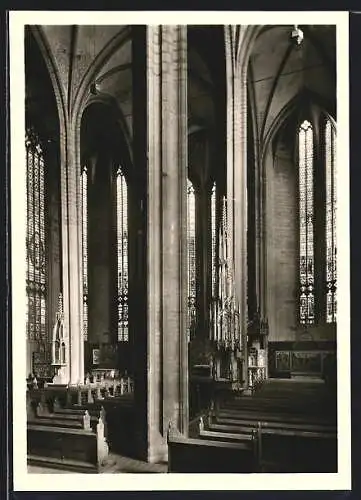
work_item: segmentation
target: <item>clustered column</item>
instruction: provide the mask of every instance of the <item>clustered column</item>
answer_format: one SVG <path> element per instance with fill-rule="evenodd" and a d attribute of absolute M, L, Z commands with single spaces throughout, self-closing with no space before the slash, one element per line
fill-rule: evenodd
<path fill-rule="evenodd" d="M 186 227 L 187 123 L 187 39 L 186 26 L 147 26 L 146 33 L 147 115 L 146 119 L 148 154 L 147 163 L 146 238 L 146 256 L 147 332 L 145 356 L 141 361 L 141 349 L 136 369 L 146 372 L 146 379 L 136 376 L 142 390 L 137 392 L 137 383 L 135 388 L 137 409 L 143 409 L 145 417 L 138 420 L 137 438 L 143 439 L 141 454 L 151 462 L 167 458 L 167 431 L 170 422 L 183 433 L 187 433 L 188 425 L 187 341 L 186 332 L 187 292 Z M 133 78 L 141 78 L 140 66 Z M 142 90 L 134 81 L 134 89 Z"/>
<path fill-rule="evenodd" d="M 79 180 L 76 151 L 75 128 L 68 124 L 66 139 L 66 145 L 61 144 L 62 153 L 61 180 L 61 191 L 62 209 L 61 213 L 62 229 L 62 261 L 63 273 L 62 273 L 64 320 L 65 333 L 67 342 L 65 377 L 70 385 L 75 385 L 84 380 L 84 356 L 83 339 L 81 331 L 81 309 L 80 305 L 81 297 L 81 267 L 80 262 L 81 256 L 79 240 L 80 236 L 80 223 L 78 207 L 78 196 Z"/>
<path fill-rule="evenodd" d="M 240 306 L 240 314 L 242 343 L 245 350 L 247 339 L 247 93 L 246 76 L 247 66 L 240 57 L 241 49 L 244 42 L 244 36 L 247 26 L 225 26 L 226 61 L 227 81 L 227 199 L 228 241 L 228 254 L 234 267 L 235 293 Z M 247 355 L 245 355 L 243 365 L 243 380 L 247 381 Z"/>

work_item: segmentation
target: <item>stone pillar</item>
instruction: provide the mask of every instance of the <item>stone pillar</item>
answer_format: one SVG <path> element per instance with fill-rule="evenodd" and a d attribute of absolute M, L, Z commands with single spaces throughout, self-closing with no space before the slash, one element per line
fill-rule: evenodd
<path fill-rule="evenodd" d="M 147 147 L 147 43 L 145 26 L 133 26 L 132 31 L 132 82 L 133 104 L 132 108 L 133 126 L 133 170 L 132 181 L 129 185 L 128 194 L 129 213 L 131 222 L 129 229 L 129 324 L 133 353 L 134 380 L 135 390 L 134 394 L 135 414 L 135 444 L 137 456 L 143 460 L 155 461 L 163 458 L 155 456 L 149 439 L 150 425 L 148 413 L 153 400 L 153 394 L 149 392 L 148 382 L 150 370 L 149 361 L 153 357 L 150 351 L 154 346 L 149 342 L 148 337 L 149 320 L 147 312 L 147 299 L 148 259 L 147 239 L 148 235 L 147 218 L 150 202 L 147 198 L 147 170 L 148 166 Z M 154 362 L 152 368 L 155 372 L 159 369 Z M 151 261 L 151 273 L 156 272 Z M 156 354 L 159 364 L 160 362 L 159 352 Z"/>
<path fill-rule="evenodd" d="M 81 254 L 80 227 L 78 196 L 80 178 L 79 171 L 76 165 L 75 136 L 74 129 L 69 125 L 67 141 L 67 158 L 66 167 L 62 165 L 61 173 L 62 225 L 62 251 L 64 326 L 66 330 L 67 350 L 67 365 L 64 373 L 70 384 L 76 384 L 84 379 L 84 359 L 80 311 L 81 290 L 80 286 L 81 282 L 80 265 Z"/>
<path fill-rule="evenodd" d="M 66 138 L 69 132 L 68 129 L 61 131 L 60 138 L 60 191 L 61 211 L 60 215 L 61 231 L 61 275 L 63 302 L 64 328 L 67 348 L 66 353 L 67 364 L 63 371 L 67 382 L 70 380 L 70 341 L 69 337 L 70 333 L 70 316 L 69 305 L 70 301 L 69 294 L 69 246 L 68 233 L 69 221 L 68 198 L 68 175 L 67 152 L 67 143 Z"/>
<path fill-rule="evenodd" d="M 148 251 L 148 382 L 147 386 L 149 397 L 147 410 L 148 420 L 148 460 L 154 460 L 167 455 L 166 434 L 170 420 L 184 435 L 188 433 L 188 377 L 186 321 L 187 307 L 186 212 L 187 140 L 187 34 L 185 26 L 148 26 L 147 32 L 148 112 L 148 217 L 147 221 L 148 235 L 147 245 Z"/>
<path fill-rule="evenodd" d="M 247 337 L 247 84 L 245 65 L 239 59 L 240 48 L 244 39 L 245 26 L 225 26 L 226 58 L 227 86 L 227 212 L 229 236 L 229 241 L 227 252 L 234 267 L 235 293 L 240 306 L 241 322 L 241 331 L 243 347 L 246 347 Z M 247 355 L 245 355 L 243 365 L 243 379 L 247 382 Z"/>

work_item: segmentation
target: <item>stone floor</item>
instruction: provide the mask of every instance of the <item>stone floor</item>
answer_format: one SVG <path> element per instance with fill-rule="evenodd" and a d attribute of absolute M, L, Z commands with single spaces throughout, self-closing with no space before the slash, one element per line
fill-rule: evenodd
<path fill-rule="evenodd" d="M 114 454 L 110 454 L 108 458 L 108 462 L 102 473 L 112 474 L 123 473 L 167 473 L 167 463 L 157 464 L 151 464 L 130 458 Z M 43 474 L 67 474 L 72 473 L 67 471 L 57 469 L 34 466 L 28 466 L 28 473 Z"/>

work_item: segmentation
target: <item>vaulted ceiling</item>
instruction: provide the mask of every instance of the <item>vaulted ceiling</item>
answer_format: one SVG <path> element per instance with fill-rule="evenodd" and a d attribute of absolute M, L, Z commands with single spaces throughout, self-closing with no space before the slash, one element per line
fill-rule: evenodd
<path fill-rule="evenodd" d="M 224 31 L 223 26 L 188 26 L 188 120 L 190 129 L 204 128 L 213 131 L 218 127 L 217 121 L 221 119 L 220 114 L 220 108 L 225 108 L 225 73 L 226 69 L 225 62 Z"/>
<path fill-rule="evenodd" d="M 44 46 L 53 59 L 59 77 L 61 90 L 64 100 L 65 107 L 70 114 L 84 81 L 91 73 L 91 82 L 96 85 L 97 91 L 105 96 L 114 98 L 122 112 L 125 121 L 130 133 L 132 128 L 131 113 L 132 94 L 131 65 L 131 41 L 127 35 L 128 27 L 120 26 L 75 26 L 56 25 L 36 27 L 44 42 Z M 32 63 L 27 65 L 32 74 L 27 79 L 27 95 L 32 94 L 33 100 L 44 101 L 42 88 L 44 78 L 38 73 L 38 69 L 43 65 L 36 50 L 32 49 L 35 43 L 28 29 L 26 35 L 29 56 L 27 60 Z"/>
<path fill-rule="evenodd" d="M 263 26 L 255 42 L 250 56 L 248 77 L 248 90 L 259 140 L 265 138 L 275 120 L 283 109 L 300 93 L 307 92 L 322 104 L 330 113 L 334 115 L 336 88 L 336 35 L 334 26 L 301 26 L 304 32 L 304 42 L 299 46 L 292 44 L 290 37 L 292 26 L 278 26 Z M 131 141 L 132 133 L 132 54 L 129 26 L 38 26 L 47 51 L 51 54 L 58 73 L 63 96 L 68 113 L 72 108 L 87 77 L 96 85 L 97 92 L 112 99 L 123 118 L 122 127 L 127 129 L 127 134 Z M 215 151 L 222 149 L 226 133 L 226 75 L 223 26 L 188 26 L 188 123 L 190 131 L 207 130 Z M 56 109 L 51 82 L 43 59 L 33 37 L 27 31 L 26 35 L 27 73 L 27 103 L 40 121 L 45 107 Z M 54 131 L 57 125 L 54 111 L 54 122 L 43 123 L 44 127 Z M 210 152 L 211 159 L 215 153 Z"/>
<path fill-rule="evenodd" d="M 307 93 L 331 115 L 335 114 L 336 94 L 336 31 L 334 26 L 300 26 L 304 33 L 304 40 L 299 46 L 291 40 L 292 25 L 283 26 L 265 26 L 256 40 L 250 57 L 248 77 L 250 101 L 254 112 L 253 116 L 256 123 L 256 128 L 260 141 L 265 138 L 275 120 L 286 106 L 302 93 Z"/>
<path fill-rule="evenodd" d="M 97 61 L 103 60 L 95 69 L 92 80 L 96 85 L 97 91 L 105 96 L 111 96 L 117 101 L 127 125 L 130 136 L 132 129 L 132 57 L 131 40 L 125 38 L 122 42 L 117 44 L 115 40 L 121 40 L 122 33 L 129 28 L 122 26 L 73 26 L 55 25 L 38 28 L 41 32 L 46 45 L 55 63 L 66 105 L 68 111 L 73 106 L 82 82 Z M 206 27 L 198 27 L 193 29 L 189 28 L 188 74 L 189 118 L 189 125 L 204 128 L 214 128 L 215 122 L 215 111 L 214 104 L 217 94 L 217 78 L 219 81 L 219 56 L 224 59 L 223 48 L 222 27 L 217 27 L 210 32 Z M 218 72 L 214 69 L 215 61 L 218 66 Z M 32 64 L 33 69 L 39 64 Z M 33 89 L 37 86 L 34 81 Z"/>
<path fill-rule="evenodd" d="M 31 126 L 35 127 L 40 136 L 47 140 L 58 136 L 59 124 L 57 108 L 52 83 L 44 59 L 34 38 L 28 30 L 25 34 L 25 69 L 26 91 L 26 118 L 27 126 Z M 44 110 L 46 110 L 46 120 L 44 120 Z"/>

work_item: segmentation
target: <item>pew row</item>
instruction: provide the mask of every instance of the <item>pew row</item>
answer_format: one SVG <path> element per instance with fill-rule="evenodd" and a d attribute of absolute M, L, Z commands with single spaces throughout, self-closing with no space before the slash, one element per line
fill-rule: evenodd
<path fill-rule="evenodd" d="M 258 412 L 273 412 L 282 413 L 286 415 L 304 417 L 325 418 L 325 416 L 334 414 L 332 410 L 334 407 L 321 401 L 300 403 L 287 400 L 281 403 L 273 400 L 250 400 L 240 398 L 238 401 L 228 401 L 223 403 L 217 407 L 217 411 Z"/>
<path fill-rule="evenodd" d="M 256 447 L 256 470 L 263 472 L 337 472 L 337 435 L 336 430 L 328 427 L 306 425 L 282 424 L 271 422 L 244 421 L 240 420 L 237 425 L 218 424 L 217 418 L 209 414 L 208 418 L 200 417 L 199 422 L 199 439 L 234 443 L 252 441 Z"/>
<path fill-rule="evenodd" d="M 329 419 L 313 417 L 307 417 L 291 416 L 286 414 L 278 413 L 250 412 L 236 412 L 220 411 L 215 414 L 217 419 L 218 423 L 235 424 L 236 426 L 239 421 L 261 421 L 277 423 L 281 426 L 285 423 L 288 425 L 302 426 L 306 425 L 315 426 L 319 426 L 323 428 L 327 427 L 332 429 L 336 429 L 336 423 Z"/>
<path fill-rule="evenodd" d="M 77 414 L 50 413 L 40 402 L 33 417 L 28 418 L 27 427 L 27 452 L 29 465 L 39 465 L 76 472 L 87 472 L 91 473 L 98 472 L 106 462 L 108 455 L 108 447 L 104 434 L 104 425 L 102 416 L 96 417 L 96 424 L 92 426 L 90 414 L 87 410 Z"/>
<path fill-rule="evenodd" d="M 104 426 L 104 435 L 107 440 L 107 422 L 105 409 L 101 403 L 102 402 L 90 404 L 83 406 L 78 405 L 70 407 L 63 408 L 57 398 L 55 398 L 51 405 L 47 402 L 45 398 L 42 396 L 39 402 L 30 402 L 27 412 L 27 419 L 28 423 L 41 423 L 45 425 L 49 422 L 54 426 L 57 422 L 64 427 L 70 427 L 75 428 L 80 427 L 80 422 L 83 422 L 83 428 L 92 428 L 95 433 L 99 418 L 101 418 Z M 87 422 L 89 419 L 89 425 Z"/>
<path fill-rule="evenodd" d="M 72 415 L 64 418 L 71 419 L 76 419 L 75 415 L 79 412 L 87 410 L 90 415 L 92 429 L 95 433 L 96 421 L 96 417 L 102 416 L 104 427 L 104 435 L 107 441 L 110 450 L 108 451 L 135 458 L 134 453 L 135 448 L 134 443 L 134 415 L 133 394 L 129 393 L 97 399 L 97 394 L 89 387 L 56 387 L 52 386 L 41 389 L 32 390 L 28 390 L 26 394 L 27 400 L 27 411 L 28 419 L 32 419 L 36 414 L 35 410 L 37 405 L 41 402 L 44 408 L 47 408 L 47 413 L 55 413 L 59 414 L 57 418 L 63 418 L 65 414 Z"/>
<path fill-rule="evenodd" d="M 260 472 L 303 473 L 328 473 L 337 472 L 337 437 L 336 433 L 324 432 L 299 431 L 287 429 L 276 429 L 268 428 L 259 423 L 257 430 L 257 450 L 258 468 Z"/>

